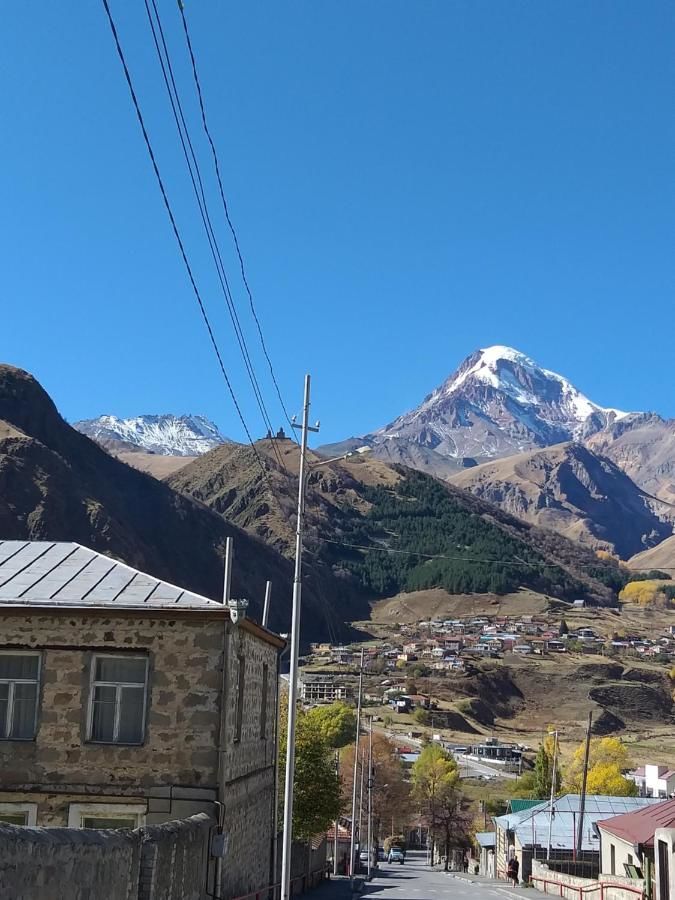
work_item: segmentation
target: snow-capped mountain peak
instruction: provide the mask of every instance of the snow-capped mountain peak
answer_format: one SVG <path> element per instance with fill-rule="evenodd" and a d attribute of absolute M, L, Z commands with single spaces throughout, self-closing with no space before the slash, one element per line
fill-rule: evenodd
<path fill-rule="evenodd" d="M 419 444 L 446 457 L 480 459 L 493 458 L 587 436 L 628 415 L 618 410 L 603 407 L 592 401 L 563 376 L 542 367 L 525 354 L 511 347 L 496 345 L 475 351 L 461 363 L 457 370 L 416 408 L 368 437 L 375 443 L 390 441 Z"/>
<path fill-rule="evenodd" d="M 501 345 L 495 345 L 480 350 L 469 356 L 459 368 L 429 399 L 458 392 L 466 382 L 473 381 L 487 385 L 506 394 L 519 404 L 534 406 L 541 404 L 543 394 L 559 391 L 560 402 L 565 408 L 570 419 L 582 423 L 595 413 L 613 414 L 615 419 L 623 418 L 626 413 L 610 408 L 604 408 L 593 402 L 564 377 L 540 366 L 525 354 L 513 348 Z"/>
<path fill-rule="evenodd" d="M 73 424 L 75 428 L 105 446 L 120 442 L 136 447 L 141 450 L 167 456 L 198 456 L 227 441 L 226 437 L 222 435 L 215 424 L 205 417 L 198 415 L 187 415 L 161 414 L 159 415 L 144 415 L 128 418 L 121 418 L 114 415 L 103 415 L 93 419 L 80 421 Z"/>

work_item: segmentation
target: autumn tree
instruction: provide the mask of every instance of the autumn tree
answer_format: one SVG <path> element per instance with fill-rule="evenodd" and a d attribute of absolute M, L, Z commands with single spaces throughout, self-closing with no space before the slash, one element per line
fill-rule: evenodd
<path fill-rule="evenodd" d="M 405 771 L 395 744 L 381 732 L 373 732 L 373 763 L 373 827 L 375 840 L 381 840 L 385 834 L 398 833 L 407 829 L 410 815 L 410 788 L 405 776 Z M 343 803 L 346 808 L 351 808 L 354 764 L 354 744 L 341 751 L 340 763 Z M 363 822 L 367 806 L 365 791 L 367 780 L 368 736 L 362 733 L 359 750 L 359 764 L 357 768 L 357 800 L 360 799 L 361 770 L 364 774 L 364 797 Z"/>
<path fill-rule="evenodd" d="M 651 580 L 633 581 L 629 582 L 619 593 L 619 600 L 626 602 L 631 602 L 642 606 L 666 605 L 666 596 L 663 591 L 665 584 L 661 581 L 649 579 Z"/>
<path fill-rule="evenodd" d="M 325 738 L 319 723 L 307 713 L 298 708 L 296 723 L 294 793 L 293 810 L 293 837 L 306 842 L 314 835 L 327 829 L 340 813 L 342 806 L 340 781 L 336 774 L 333 754 Z M 279 763 L 280 779 L 283 784 L 286 761 L 287 737 L 287 698 L 280 704 L 280 744 Z"/>
<path fill-rule="evenodd" d="M 356 717 L 353 709 L 343 702 L 338 701 L 326 706 L 316 707 L 309 710 L 306 714 L 309 720 L 317 725 L 328 747 L 335 749 L 341 748 L 354 741 L 356 732 Z"/>
<path fill-rule="evenodd" d="M 631 763 L 627 749 L 620 739 L 615 737 L 592 738 L 590 745 L 587 784 L 587 793 L 592 794 L 604 794 L 614 796 L 635 796 L 637 792 L 636 784 L 622 775 L 623 771 L 630 768 Z M 566 773 L 566 783 L 572 791 L 580 792 L 582 783 L 585 752 L 585 742 L 582 742 L 576 750 Z"/>
<path fill-rule="evenodd" d="M 454 840 L 466 832 L 465 822 L 460 814 L 462 810 L 462 796 L 459 787 L 460 775 L 456 760 L 437 743 L 429 743 L 422 751 L 412 770 L 413 795 L 420 807 L 420 811 L 434 838 L 439 838 L 444 844 L 446 851 L 446 868 L 448 861 L 449 851 Z M 433 865 L 434 843 L 432 842 L 431 855 L 431 864 Z"/>

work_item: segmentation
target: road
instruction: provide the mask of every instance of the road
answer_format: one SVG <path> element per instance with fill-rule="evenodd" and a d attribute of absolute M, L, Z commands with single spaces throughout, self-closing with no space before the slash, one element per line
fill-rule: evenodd
<path fill-rule="evenodd" d="M 426 853 L 417 851 L 407 851 L 405 865 L 380 863 L 373 881 L 365 886 L 363 896 L 375 900 L 497 900 L 508 900 L 509 895 L 502 891 L 503 886 L 496 883 L 473 883 L 455 878 L 441 870 L 431 870 L 426 862 Z M 532 900 L 536 897 L 543 897 L 538 892 L 530 890 L 527 896 Z"/>

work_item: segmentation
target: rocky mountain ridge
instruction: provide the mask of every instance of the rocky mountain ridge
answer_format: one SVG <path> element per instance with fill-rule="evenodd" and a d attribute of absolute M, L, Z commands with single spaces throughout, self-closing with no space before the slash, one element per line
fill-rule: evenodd
<path fill-rule="evenodd" d="M 159 414 L 122 418 L 112 415 L 102 415 L 97 418 L 75 422 L 73 427 L 113 452 L 143 451 L 160 455 L 193 457 L 198 456 L 229 440 L 220 432 L 216 425 L 204 416 L 190 415 Z"/>

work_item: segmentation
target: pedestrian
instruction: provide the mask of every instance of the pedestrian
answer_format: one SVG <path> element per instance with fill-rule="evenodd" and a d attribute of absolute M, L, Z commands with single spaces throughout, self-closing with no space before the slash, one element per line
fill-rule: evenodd
<path fill-rule="evenodd" d="M 518 859 L 514 856 L 508 863 L 507 872 L 507 878 L 513 882 L 514 887 L 518 885 L 519 867 L 519 863 Z"/>
<path fill-rule="evenodd" d="M 468 874 L 469 866 L 469 858 L 467 853 L 465 852 L 463 856 L 463 871 Z"/>

